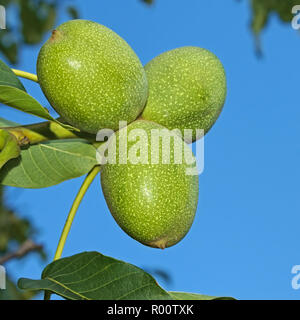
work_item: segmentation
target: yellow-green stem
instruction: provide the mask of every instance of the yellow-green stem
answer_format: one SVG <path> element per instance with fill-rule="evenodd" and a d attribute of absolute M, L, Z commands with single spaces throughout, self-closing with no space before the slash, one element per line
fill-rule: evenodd
<path fill-rule="evenodd" d="M 12 69 L 12 70 L 15 74 L 16 75 L 20 77 L 28 79 L 35 82 L 39 82 L 38 81 L 37 75 L 23 71 L 22 70 Z"/>
<path fill-rule="evenodd" d="M 62 233 L 59 242 L 54 258 L 54 260 L 56 260 L 60 258 L 69 232 L 76 213 L 79 206 L 87 190 L 97 174 L 100 172 L 100 166 L 95 166 L 90 172 L 85 179 L 73 203 L 67 219 Z"/>
<path fill-rule="evenodd" d="M 74 132 L 66 129 L 57 123 L 53 121 L 47 121 L 45 122 L 37 123 L 28 125 L 11 127 L 0 127 L 0 129 L 4 129 L 8 131 L 14 135 L 17 139 L 21 146 L 23 142 L 30 144 L 36 144 L 45 141 L 49 140 L 66 139 L 81 138 L 87 140 L 91 142 L 95 142 L 95 135 L 82 132 Z"/>
<path fill-rule="evenodd" d="M 86 177 L 78 192 L 76 197 L 73 203 L 69 213 L 65 224 L 58 244 L 54 258 L 54 261 L 59 259 L 61 257 L 65 243 L 71 227 L 73 221 L 79 206 L 87 190 L 96 176 L 100 171 L 100 166 L 95 166 Z M 50 292 L 46 291 L 44 299 L 49 301 L 50 297 Z"/>

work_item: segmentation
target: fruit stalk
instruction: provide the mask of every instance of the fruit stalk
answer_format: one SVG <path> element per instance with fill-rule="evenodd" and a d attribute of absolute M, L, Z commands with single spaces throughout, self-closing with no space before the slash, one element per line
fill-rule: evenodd
<path fill-rule="evenodd" d="M 92 182 L 99 172 L 100 172 L 101 168 L 100 166 L 95 166 L 86 177 L 77 194 L 70 210 L 66 221 L 58 244 L 54 258 L 53 261 L 60 259 L 65 245 L 66 240 L 71 228 L 74 219 L 77 211 L 82 200 Z M 50 298 L 50 292 L 46 291 L 45 290 L 44 300 L 49 300 Z"/>
<path fill-rule="evenodd" d="M 87 190 L 96 176 L 100 171 L 100 166 L 95 166 L 86 177 L 73 203 L 69 213 L 63 230 L 60 238 L 54 258 L 54 260 L 58 260 L 61 257 L 64 246 L 71 227 L 73 221 L 76 213 L 81 202 Z"/>
<path fill-rule="evenodd" d="M 33 81 L 38 83 L 38 80 L 37 75 L 27 72 L 21 70 L 13 69 L 12 70 L 15 74 L 16 75 L 23 78 Z"/>

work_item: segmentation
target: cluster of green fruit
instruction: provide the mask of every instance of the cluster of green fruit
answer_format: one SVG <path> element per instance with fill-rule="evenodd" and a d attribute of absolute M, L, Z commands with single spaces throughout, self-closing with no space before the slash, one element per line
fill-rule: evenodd
<path fill-rule="evenodd" d="M 226 81 L 224 69 L 218 58 L 207 50 L 196 47 L 183 47 L 161 54 L 143 67 L 139 59 L 127 43 L 113 31 L 97 23 L 85 20 L 72 20 L 61 25 L 53 32 L 51 37 L 43 46 L 40 51 L 37 64 L 37 73 L 40 85 L 51 105 L 67 122 L 85 132 L 96 134 L 100 129 L 109 128 L 116 132 L 117 141 L 119 134 L 119 121 L 125 121 L 130 124 L 125 130 L 142 129 L 149 133 L 156 128 L 178 129 L 182 132 L 186 129 L 193 129 L 193 135 L 183 143 L 189 143 L 196 140 L 196 129 L 203 129 L 205 133 L 213 126 L 221 111 L 226 97 Z M 193 223 L 198 201 L 198 175 L 186 175 L 187 163 L 177 164 L 172 157 L 170 164 L 130 164 L 108 163 L 102 168 L 101 183 L 105 198 L 112 215 L 123 230 L 133 238 L 148 246 L 162 248 L 169 247 L 180 241 L 187 233 Z M 127 141 L 129 149 L 133 142 Z M 179 135 L 173 139 L 181 139 Z"/>

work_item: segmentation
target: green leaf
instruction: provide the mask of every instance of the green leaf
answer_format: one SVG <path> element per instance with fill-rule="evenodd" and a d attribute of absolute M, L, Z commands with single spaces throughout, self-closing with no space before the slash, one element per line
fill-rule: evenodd
<path fill-rule="evenodd" d="M 18 285 L 21 289 L 30 290 L 46 290 L 59 295 L 67 299 L 76 300 L 183 300 L 201 300 L 228 299 L 188 293 L 168 292 L 159 286 L 153 277 L 141 269 L 135 266 L 113 258 L 105 256 L 97 252 L 84 252 L 70 257 L 57 260 L 48 265 L 43 271 L 41 280 L 34 280 L 22 278 L 18 281 Z"/>
<path fill-rule="evenodd" d="M 78 139 L 70 140 L 54 140 L 30 146 L 29 148 L 21 151 L 21 157 L 12 160 L 3 167 L 0 172 L 0 183 L 4 185 L 26 188 L 42 188 L 55 185 L 67 180 L 81 176 L 88 173 L 97 163 L 96 156 L 96 152 L 95 148 L 84 140 Z"/>
<path fill-rule="evenodd" d="M 228 297 L 218 297 L 205 295 L 192 293 L 178 292 L 172 292 L 170 291 L 169 293 L 173 299 L 178 300 L 235 300 L 234 298 Z"/>
<path fill-rule="evenodd" d="M 41 105 L 38 101 L 25 92 L 21 90 L 14 87 L 4 85 L 0 85 L 0 103 L 2 103 L 9 106 L 19 110 L 39 117 L 47 120 L 54 121 L 58 123 L 66 129 L 79 131 L 79 130 L 67 124 L 64 124 L 55 119 L 50 115 L 48 110 Z"/>
<path fill-rule="evenodd" d="M 12 134 L 7 131 L 3 129 L 0 129 L 0 151 L 1 149 L 0 156 L 0 169 L 2 168 L 4 164 L 8 162 L 10 160 L 16 158 L 20 155 L 20 148 L 18 144 L 17 139 Z"/>
<path fill-rule="evenodd" d="M 2 85 L 11 86 L 21 90 L 26 91 L 23 85 L 19 79 L 7 65 L 1 60 L 0 61 L 0 85 Z"/>
<path fill-rule="evenodd" d="M 0 118 L 0 127 L 4 128 L 5 127 L 12 127 L 19 126 L 21 125 L 17 123 L 6 119 L 1 117 Z"/>
<path fill-rule="evenodd" d="M 170 295 L 157 284 L 154 278 L 139 268 L 130 264 L 108 257 L 96 252 L 84 252 L 73 256 L 55 261 L 48 265 L 43 271 L 41 280 L 33 280 L 21 278 L 17 284 L 21 289 L 38 290 L 48 290 L 65 298 L 75 300 L 136 300 L 143 299 L 147 300 L 160 299 L 170 299 Z"/>
<path fill-rule="evenodd" d="M 257 36 L 266 26 L 270 18 L 271 14 L 276 13 L 279 17 L 281 21 L 286 23 L 290 23 L 293 17 L 292 10 L 293 6 L 299 4 L 299 0 L 284 0 L 286 1 L 278 0 L 251 0 L 252 14 L 252 20 L 251 25 L 253 33 Z"/>
<path fill-rule="evenodd" d="M 6 281 L 6 289 L 4 290 L 0 290 L 0 300 L 27 300 L 33 298 L 36 294 L 37 292 L 30 291 L 24 292 L 21 291 L 17 288 L 15 283 L 7 276 Z"/>

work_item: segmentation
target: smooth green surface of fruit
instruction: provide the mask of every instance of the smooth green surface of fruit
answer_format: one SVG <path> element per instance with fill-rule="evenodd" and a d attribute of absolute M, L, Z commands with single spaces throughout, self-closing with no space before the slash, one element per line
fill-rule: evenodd
<path fill-rule="evenodd" d="M 196 166 L 185 162 L 180 164 L 175 156 L 174 150 L 180 150 L 180 144 L 190 158 L 195 159 L 189 146 L 176 135 L 170 139 L 170 163 L 166 164 L 161 151 L 155 154 L 158 158 L 157 164 L 153 163 L 155 158 L 151 153 L 152 139 L 151 130 L 156 129 L 169 131 L 160 125 L 149 121 L 137 120 L 119 131 L 116 135 L 116 142 L 107 142 L 115 146 L 117 155 L 121 147 L 122 135 L 126 129 L 128 133 L 127 144 L 128 155 L 124 157 L 117 156 L 115 164 L 105 164 L 101 173 L 101 182 L 104 195 L 108 206 L 115 220 L 124 231 L 133 238 L 142 243 L 151 247 L 162 248 L 170 247 L 180 241 L 189 230 L 194 219 L 198 201 L 198 175 L 187 175 L 187 169 Z M 136 164 L 132 163 L 132 154 L 149 156 L 141 159 L 148 159 L 148 165 L 146 161 Z M 130 136 L 134 132 L 140 132 L 133 129 L 143 130 L 147 134 L 141 138 Z M 141 147 L 147 146 L 142 150 L 134 148 L 138 140 Z M 128 160 L 126 164 L 120 164 L 120 158 Z M 160 149 L 162 146 L 162 140 L 159 141 Z"/>
<path fill-rule="evenodd" d="M 118 129 L 119 120 L 133 122 L 142 111 L 148 95 L 148 88 L 146 76 L 140 61 L 134 52 L 126 42 L 114 32 L 104 26 L 94 22 L 85 20 L 71 20 L 61 25 L 53 32 L 51 37 L 42 47 L 38 56 L 37 73 L 41 88 L 52 106 L 66 121 L 85 132 L 94 133 L 103 128 Z"/>
<path fill-rule="evenodd" d="M 224 69 L 220 61 L 214 54 L 207 50 L 196 47 L 183 47 L 163 53 L 148 63 L 145 67 L 149 85 L 149 95 L 147 104 L 142 115 L 143 119 L 150 120 L 161 124 L 170 129 L 179 128 L 184 134 L 183 129 L 193 129 L 193 141 L 197 139 L 195 129 L 204 129 L 204 133 L 208 132 L 217 119 L 221 111 L 225 101 L 226 93 L 226 79 Z M 191 142 L 188 138 L 184 140 Z"/>

